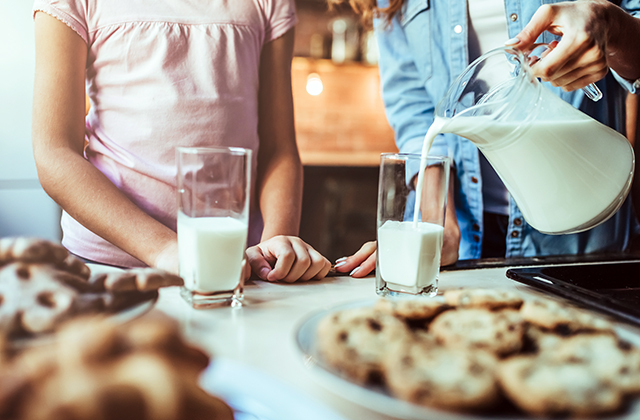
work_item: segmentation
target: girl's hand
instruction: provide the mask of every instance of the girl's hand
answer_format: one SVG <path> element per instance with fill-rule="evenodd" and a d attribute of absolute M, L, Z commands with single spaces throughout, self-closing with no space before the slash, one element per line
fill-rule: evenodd
<path fill-rule="evenodd" d="M 246 250 L 247 259 L 253 271 L 260 279 L 270 281 L 281 281 L 291 283 L 299 280 L 303 281 L 325 278 L 331 267 L 330 262 L 312 247 L 296 236 L 276 236 Z"/>
<path fill-rule="evenodd" d="M 351 276 L 355 278 L 361 278 L 370 274 L 376 268 L 376 241 L 371 241 L 365 243 L 354 255 L 347 257 L 342 257 L 336 261 L 335 270 L 340 273 L 350 273 Z"/>
<path fill-rule="evenodd" d="M 158 253 L 153 264 L 154 267 L 167 271 L 174 274 L 179 274 L 179 257 L 177 240 L 175 240 L 170 242 L 161 250 Z"/>

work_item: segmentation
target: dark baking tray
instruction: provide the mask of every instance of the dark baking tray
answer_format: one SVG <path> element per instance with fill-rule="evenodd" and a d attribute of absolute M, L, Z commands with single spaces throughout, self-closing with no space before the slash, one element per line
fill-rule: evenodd
<path fill-rule="evenodd" d="M 640 261 L 631 262 L 614 262 L 587 264 L 544 266 L 508 269 L 506 273 L 507 277 L 536 288 L 566 298 L 584 306 L 604 312 L 620 320 L 640 326 Z"/>

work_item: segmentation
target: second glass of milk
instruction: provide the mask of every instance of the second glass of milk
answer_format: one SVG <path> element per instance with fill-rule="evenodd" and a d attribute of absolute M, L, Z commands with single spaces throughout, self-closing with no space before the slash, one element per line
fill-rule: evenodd
<path fill-rule="evenodd" d="M 181 295 L 196 308 L 225 305 L 240 306 L 243 298 L 243 268 L 248 229 L 250 190 L 251 151 L 243 148 L 222 148 L 180 147 L 176 149 L 177 169 L 178 205 L 177 226 L 180 273 L 185 282 Z"/>
<path fill-rule="evenodd" d="M 386 296 L 419 295 L 432 296 L 437 293 L 438 278 L 443 240 L 444 225 L 450 166 L 450 158 L 442 156 L 422 156 L 418 154 L 382 154 L 381 159 L 378 195 L 376 289 L 377 295 Z"/>

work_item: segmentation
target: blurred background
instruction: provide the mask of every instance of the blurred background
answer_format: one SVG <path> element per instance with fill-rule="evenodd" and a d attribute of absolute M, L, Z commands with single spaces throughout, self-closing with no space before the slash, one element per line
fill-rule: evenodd
<path fill-rule="evenodd" d="M 0 5 L 0 237 L 19 235 L 36 236 L 51 240 L 60 240 L 60 229 L 59 225 L 60 211 L 57 205 L 43 191 L 38 181 L 31 146 L 31 112 L 35 58 L 33 24 L 31 13 L 33 1 L 27 0 L 1 0 Z"/>
<path fill-rule="evenodd" d="M 386 120 L 380 94 L 376 47 L 371 32 L 363 28 L 356 16 L 346 7 L 329 12 L 325 0 L 296 0 L 299 22 L 296 28 L 295 53 L 292 77 L 297 137 L 305 175 L 301 237 L 332 260 L 354 252 L 366 241 L 375 239 L 375 220 L 379 153 L 396 151 L 392 131 Z M 0 237 L 18 235 L 36 236 L 56 241 L 60 239 L 60 209 L 43 191 L 38 181 L 31 148 L 31 114 L 34 68 L 34 41 L 31 0 L 2 0 L 0 4 L 0 158 Z"/>

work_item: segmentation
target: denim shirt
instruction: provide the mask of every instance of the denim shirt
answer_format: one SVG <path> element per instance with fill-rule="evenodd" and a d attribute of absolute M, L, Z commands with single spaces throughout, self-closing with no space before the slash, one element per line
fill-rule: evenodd
<path fill-rule="evenodd" d="M 387 117 L 395 133 L 396 142 L 401 152 L 420 153 L 425 135 L 434 118 L 435 107 L 453 81 L 469 65 L 467 1 L 454 0 L 406 0 L 401 13 L 395 16 L 390 26 L 382 19 L 377 19 L 374 23 L 380 58 L 379 63 L 383 98 Z M 510 196 L 506 257 L 579 254 L 623 251 L 638 228 L 629 198 L 618 213 L 604 223 L 586 232 L 566 235 L 548 235 L 538 232 L 525 221 L 514 200 Z M 455 201 L 457 217 L 461 232 L 459 259 L 480 259 L 483 230 L 482 178 L 480 172 L 478 150 L 469 140 L 450 134 L 440 134 L 433 145 L 429 154 L 452 156 L 455 172 Z M 584 97 L 583 91 L 565 92 L 548 84 L 544 84 L 563 99 L 599 121 L 623 133 L 625 129 L 625 97 L 627 92 L 635 92 L 635 85 L 611 72 L 597 84 L 605 97 L 595 103 Z M 510 38 L 516 36 L 524 27 L 541 4 L 555 2 L 534 0 L 505 0 L 506 18 Z M 622 0 L 622 7 L 636 17 L 640 16 L 640 0 Z M 548 43 L 557 38 L 546 31 L 537 41 Z M 378 0 L 378 7 L 388 7 L 388 0 Z"/>

